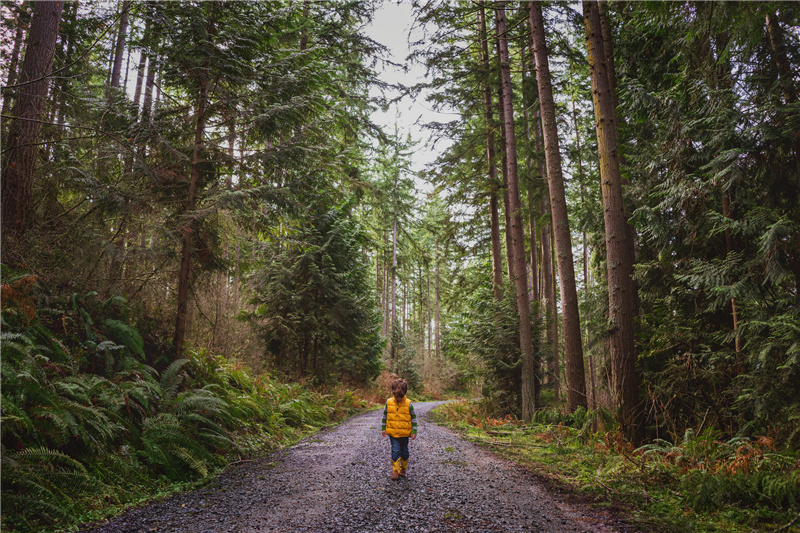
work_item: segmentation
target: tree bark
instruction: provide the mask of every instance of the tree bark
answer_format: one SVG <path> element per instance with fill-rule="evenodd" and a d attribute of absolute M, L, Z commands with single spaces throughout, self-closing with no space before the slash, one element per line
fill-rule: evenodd
<path fill-rule="evenodd" d="M 435 320 L 434 324 L 435 328 L 434 337 L 434 357 L 439 360 L 440 356 L 440 280 L 439 257 L 439 251 L 438 236 L 435 236 L 434 240 L 435 250 L 434 260 L 435 264 Z"/>
<path fill-rule="evenodd" d="M 579 315 L 570 230 L 567 210 L 559 144 L 547 53 L 541 3 L 540 1 L 530 2 L 530 11 L 529 20 L 532 32 L 542 118 L 542 124 L 549 190 L 551 214 L 557 255 L 562 309 L 562 317 L 567 373 L 567 388 L 568 410 L 573 411 L 580 406 L 587 407 L 584 366 Z"/>
<path fill-rule="evenodd" d="M 135 106 L 138 114 L 142 92 L 146 75 L 145 71 L 147 66 L 147 56 L 142 48 L 140 50 L 140 55 L 139 64 L 137 68 L 137 80 L 134 92 L 133 103 Z M 145 33 L 149 32 L 149 22 L 145 29 Z"/>
<path fill-rule="evenodd" d="M 530 245 L 531 299 L 538 302 L 540 298 L 538 272 L 536 216 L 535 211 L 536 199 L 535 190 L 536 178 L 531 150 L 528 150 L 526 161 L 526 168 L 530 181 L 528 189 L 529 233 Z M 531 129 L 531 122 L 528 109 L 529 103 L 524 90 L 524 81 L 528 68 L 525 52 L 525 46 L 520 46 L 521 58 L 521 63 L 523 75 L 523 117 L 525 128 L 526 141 L 529 146 L 532 140 Z M 538 398 L 538 384 L 537 386 L 537 400 Z M 537 377 L 539 372 L 537 368 Z"/>
<path fill-rule="evenodd" d="M 155 84 L 156 68 L 157 56 L 154 50 L 148 54 L 148 70 L 145 84 L 142 108 L 142 119 L 145 121 L 149 120 L 152 113 L 153 91 Z"/>
<path fill-rule="evenodd" d="M 305 26 L 301 32 L 300 43 L 300 50 L 305 51 L 308 46 L 308 30 Z M 309 0 L 303 0 L 303 15 L 304 23 L 309 24 L 310 6 Z"/>
<path fill-rule="evenodd" d="M 376 268 L 375 272 L 376 278 L 376 295 L 378 307 L 381 308 L 383 301 L 383 284 L 381 262 L 381 252 L 377 250 L 375 260 L 376 264 Z"/>
<path fill-rule="evenodd" d="M 633 279 L 633 259 L 631 252 L 633 245 L 628 240 L 633 233 L 628 225 L 623 202 L 622 183 L 617 155 L 616 116 L 606 65 L 613 59 L 605 57 L 601 31 L 599 7 L 596 0 L 583 0 L 583 8 L 595 117 L 602 196 L 604 207 L 605 239 L 607 258 L 609 311 L 608 316 L 608 339 L 611 361 L 611 388 L 621 409 L 621 422 L 624 433 L 633 441 L 637 440 L 639 417 L 639 377 L 636 370 L 636 357 L 634 327 L 636 291 Z"/>
<path fill-rule="evenodd" d="M 392 276 L 391 299 L 392 310 L 391 311 L 391 322 L 389 326 L 389 333 L 391 340 L 391 359 L 394 360 L 395 354 L 395 343 L 394 334 L 396 319 L 396 285 L 397 263 L 397 212 L 398 214 L 397 204 L 398 200 L 397 195 L 397 186 L 399 170 L 397 170 L 394 179 L 394 205 L 393 228 L 392 259 Z"/>
<path fill-rule="evenodd" d="M 537 245 L 535 208 L 536 202 L 535 190 L 536 178 L 534 171 L 533 159 L 529 148 L 526 155 L 526 167 L 529 184 L 527 193 L 528 203 L 530 250 L 530 275 L 529 300 L 539 303 Z M 526 142 L 529 147 L 531 143 L 531 125 L 530 116 L 528 111 L 530 98 L 525 91 L 525 81 L 528 71 L 528 66 L 525 54 L 525 42 L 520 46 L 521 64 L 523 81 L 522 85 L 523 115 Z M 537 357 L 534 363 L 534 389 L 535 405 L 539 404 L 542 384 L 541 367 L 541 362 Z M 536 339 L 537 345 L 541 339 Z M 541 305 L 537 309 L 541 310 Z"/>
<path fill-rule="evenodd" d="M 619 102 L 617 90 L 617 80 L 614 59 L 611 29 L 607 16 L 608 4 L 607 0 L 598 0 L 600 24 L 606 68 L 612 104 L 616 121 L 615 131 L 622 125 L 622 117 L 619 112 Z M 629 234 L 626 239 L 630 248 L 629 253 L 635 263 L 636 257 L 636 234 L 632 225 L 628 224 L 627 227 Z M 631 220 L 632 212 L 623 195 L 623 207 L 626 220 Z M 638 290 L 634 281 L 635 294 L 634 299 L 634 316 L 639 314 Z M 627 164 L 623 153 L 618 148 L 617 153 L 618 162 L 621 168 Z M 623 191 L 630 186 L 626 177 L 622 172 L 620 178 Z"/>
<path fill-rule="evenodd" d="M 586 210 L 585 199 L 585 179 L 583 167 L 580 130 L 578 123 L 578 114 L 575 105 L 575 100 L 573 97 L 572 101 L 573 123 L 575 132 L 576 146 L 576 150 L 577 176 L 580 183 L 580 194 L 581 206 L 584 211 Z M 584 290 L 588 295 L 589 283 L 589 259 L 586 228 L 584 227 L 582 231 L 582 245 Z M 590 406 L 593 410 L 597 408 L 596 375 L 595 370 L 594 357 L 591 352 L 587 356 L 589 365 L 591 402 Z M 588 342 L 589 336 L 588 325 L 584 341 Z"/>
<path fill-rule="evenodd" d="M 24 38 L 25 18 L 25 9 L 22 5 L 17 7 L 17 14 L 15 22 L 16 28 L 14 40 L 14 44 L 11 55 L 9 59 L 7 79 L 4 85 L 11 86 L 15 84 L 17 76 L 17 67 L 22 44 Z M 8 115 L 12 98 L 11 94 L 3 94 L 2 115 Z"/>
<path fill-rule="evenodd" d="M 537 195 L 534 187 L 532 185 L 528 191 L 528 207 L 530 220 L 529 221 L 530 243 L 531 279 L 532 300 L 541 303 L 541 293 L 539 289 L 539 273 L 538 250 L 536 218 L 537 211 L 536 208 L 536 201 Z"/>
<path fill-rule="evenodd" d="M 484 2 L 480 1 L 478 5 L 478 16 L 481 47 L 481 60 L 484 71 L 484 102 L 486 126 L 486 143 L 489 186 L 490 212 L 490 229 L 492 252 L 493 282 L 493 292 L 495 299 L 502 300 L 502 253 L 500 236 L 497 189 L 498 182 L 495 163 L 496 157 L 495 151 L 494 124 L 491 90 L 491 70 L 489 62 L 488 42 L 485 15 Z"/>
<path fill-rule="evenodd" d="M 426 328 L 424 320 L 424 307 L 423 303 L 424 299 L 424 289 L 423 266 L 423 262 L 421 258 L 418 262 L 418 287 L 419 291 L 418 310 L 417 308 L 419 325 L 420 351 L 423 358 L 423 364 L 425 361 L 425 340 Z"/>
<path fill-rule="evenodd" d="M 10 235 L 21 237 L 29 226 L 34 173 L 37 156 L 41 117 L 45 107 L 49 81 L 47 77 L 51 71 L 63 8 L 63 2 L 42 0 L 34 3 L 32 20 L 27 38 L 25 54 L 20 74 L 9 133 L 3 147 L 6 153 L 2 163 L 2 213 L 3 247 L 8 244 Z"/>
<path fill-rule="evenodd" d="M 120 86 L 120 82 L 123 59 L 129 21 L 129 13 L 131 2 L 130 0 L 125 0 L 122 5 L 122 11 L 120 16 L 118 37 L 116 42 L 113 68 L 111 77 L 110 86 L 117 88 Z"/>
<path fill-rule="evenodd" d="M 391 318 L 391 302 L 390 279 L 391 279 L 390 272 L 390 263 L 388 257 L 384 262 L 384 336 L 389 337 L 391 334 L 390 324 Z M 384 254 L 388 247 L 389 241 L 388 232 L 384 232 Z"/>
<path fill-rule="evenodd" d="M 505 2 L 499 2 L 496 10 L 497 28 L 504 112 L 505 148 L 507 163 L 508 189 L 511 244 L 513 251 L 513 279 L 516 290 L 517 305 L 519 318 L 519 332 L 522 363 L 521 368 L 522 374 L 521 397 L 522 417 L 525 422 L 531 422 L 535 409 L 535 371 L 536 365 L 533 352 L 530 307 L 527 280 L 527 268 L 525 256 L 523 223 L 521 215 L 521 202 L 519 188 L 516 144 L 513 114 L 513 105 L 505 7 Z"/>
<path fill-rule="evenodd" d="M 511 233 L 511 226 L 508 189 L 508 157 L 505 148 L 501 152 L 501 171 L 503 180 L 502 187 L 502 191 L 504 206 L 504 233 L 506 245 L 506 260 L 507 274 L 509 281 L 512 285 L 514 276 L 513 271 L 514 260 L 513 257 L 514 250 Z M 504 97 L 501 90 L 498 94 L 499 118 L 501 124 L 505 124 L 505 110 L 503 101 Z M 505 147 L 506 143 L 505 131 L 504 126 L 501 130 L 500 141 L 501 146 Z"/>
<path fill-rule="evenodd" d="M 556 291 L 556 274 L 552 251 L 551 224 L 545 223 L 541 229 L 541 263 L 540 296 L 545 319 L 545 341 L 551 346 L 552 356 L 548 369 L 553 385 L 554 398 L 557 403 L 560 399 L 561 392 L 559 339 L 558 324 L 558 308 L 555 295 Z M 538 174 L 543 185 L 540 201 L 539 214 L 546 218 L 551 218 L 549 212 L 548 189 L 546 178 L 547 173 L 542 136 L 541 121 L 541 106 L 534 113 L 533 139 L 537 157 Z M 530 44 L 531 54 L 531 67 L 535 73 L 536 68 L 533 39 Z M 530 202 L 535 202 L 535 198 L 531 198 Z"/>
<path fill-rule="evenodd" d="M 194 221 L 189 221 L 183 231 L 181 260 L 178 284 L 178 307 L 174 340 L 177 356 L 181 358 L 186 331 L 188 296 L 188 290 L 190 278 L 192 251 L 194 239 L 195 225 Z M 185 212 L 190 214 L 196 207 L 197 192 L 200 173 L 201 152 L 204 144 L 204 138 L 206 119 L 206 112 L 208 105 L 208 79 L 204 77 L 200 80 L 200 88 L 195 112 L 196 120 L 194 143 L 191 164 L 191 177 L 187 204 Z"/>
<path fill-rule="evenodd" d="M 558 336 L 557 303 L 555 297 L 555 273 L 552 254 L 550 224 L 545 223 L 541 229 L 541 287 L 540 294 L 545 320 L 545 340 L 551 347 L 553 355 L 548 368 L 553 384 L 554 398 L 557 402 L 560 398 L 560 365 Z M 546 167 L 544 158 L 540 156 L 538 163 L 538 172 L 545 185 L 544 189 L 540 197 L 539 214 L 549 218 L 549 206 L 546 180 Z M 540 122 L 540 109 L 534 115 L 535 126 L 533 130 L 535 147 L 538 154 L 544 154 Z"/>
<path fill-rule="evenodd" d="M 430 266 L 431 265 L 427 264 L 427 307 L 427 316 L 426 318 L 427 326 L 428 343 L 427 356 L 429 361 L 431 359 L 433 342 L 432 341 L 432 336 L 433 334 L 431 324 L 431 304 L 430 275 Z"/>

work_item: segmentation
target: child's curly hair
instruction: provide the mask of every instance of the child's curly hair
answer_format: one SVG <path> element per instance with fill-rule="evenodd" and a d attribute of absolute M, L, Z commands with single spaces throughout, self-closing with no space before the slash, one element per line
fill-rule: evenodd
<path fill-rule="evenodd" d="M 406 381 L 400 378 L 396 378 L 393 382 L 391 386 L 392 394 L 396 401 L 400 401 L 406 396 L 408 389 L 408 385 Z"/>

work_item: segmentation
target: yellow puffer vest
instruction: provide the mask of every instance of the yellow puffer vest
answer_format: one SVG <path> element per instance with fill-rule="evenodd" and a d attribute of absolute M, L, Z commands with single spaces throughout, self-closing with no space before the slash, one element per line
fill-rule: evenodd
<path fill-rule="evenodd" d="M 404 397 L 402 401 L 398 403 L 393 396 L 387 399 L 387 417 L 386 430 L 388 435 L 395 438 L 408 437 L 412 435 L 412 428 L 411 417 L 409 409 L 411 402 L 408 397 Z"/>

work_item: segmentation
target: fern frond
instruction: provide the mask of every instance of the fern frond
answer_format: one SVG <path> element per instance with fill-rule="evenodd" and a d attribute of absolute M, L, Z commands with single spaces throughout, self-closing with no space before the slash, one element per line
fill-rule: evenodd
<path fill-rule="evenodd" d="M 162 399 L 169 402 L 175 397 L 184 378 L 185 377 L 181 370 L 186 364 L 190 363 L 190 359 L 178 359 L 171 364 L 162 374 L 160 383 L 162 392 Z"/>
<path fill-rule="evenodd" d="M 205 478 L 208 474 L 208 469 L 204 461 L 194 456 L 190 451 L 183 447 L 179 446 L 175 446 L 171 451 L 178 457 L 184 461 L 188 466 Z"/>
<path fill-rule="evenodd" d="M 106 326 L 108 335 L 119 345 L 125 346 L 131 353 L 144 358 L 144 340 L 136 329 L 129 325 L 121 321 L 113 319 L 106 319 L 103 324 Z"/>

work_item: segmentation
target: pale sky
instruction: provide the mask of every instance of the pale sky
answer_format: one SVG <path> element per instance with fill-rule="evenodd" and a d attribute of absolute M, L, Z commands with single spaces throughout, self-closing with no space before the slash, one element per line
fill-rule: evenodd
<path fill-rule="evenodd" d="M 385 69 L 379 72 L 382 79 L 390 83 L 398 83 L 408 86 L 422 81 L 425 75 L 425 68 L 421 65 L 406 62 L 406 58 L 410 53 L 408 42 L 408 33 L 413 23 L 411 0 L 386 0 L 376 13 L 372 24 L 366 27 L 366 34 L 387 47 L 392 52 L 392 61 L 408 66 L 408 73 L 398 68 Z M 415 101 L 406 96 L 386 112 L 379 112 L 373 115 L 373 121 L 385 127 L 387 132 L 392 133 L 396 121 L 402 134 L 410 132 L 414 140 L 419 142 L 410 165 L 414 171 L 420 171 L 427 165 L 434 161 L 440 150 L 444 149 L 444 144 L 440 143 L 435 152 L 427 146 L 429 134 L 422 128 L 421 123 L 449 119 L 430 109 L 422 95 Z"/>

